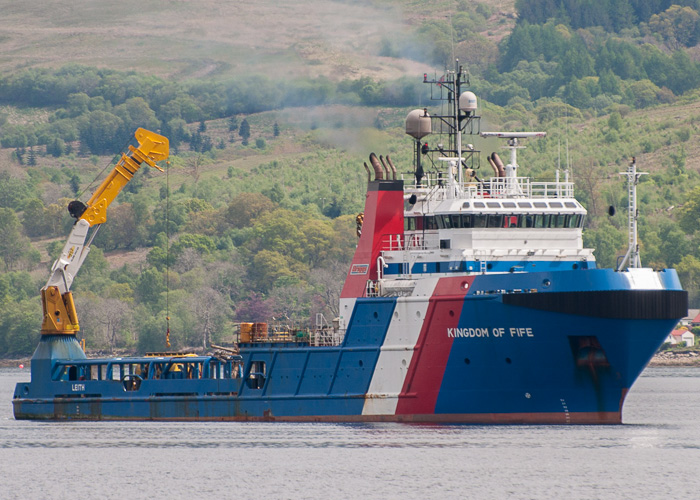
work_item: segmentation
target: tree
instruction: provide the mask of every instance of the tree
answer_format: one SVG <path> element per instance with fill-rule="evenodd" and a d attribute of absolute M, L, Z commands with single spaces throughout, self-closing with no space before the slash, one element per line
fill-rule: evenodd
<path fill-rule="evenodd" d="M 277 122 L 275 122 L 273 126 L 273 133 L 274 137 L 278 137 L 280 134 L 280 130 L 279 126 Z"/>
<path fill-rule="evenodd" d="M 84 143 L 93 154 L 105 154 L 118 152 L 123 144 L 125 137 L 119 137 L 119 131 L 124 129 L 124 121 L 119 117 L 111 113 L 104 111 L 93 111 L 81 122 L 80 131 L 81 146 Z"/>
<path fill-rule="evenodd" d="M 73 174 L 70 179 L 70 186 L 73 193 L 73 194 L 77 196 L 77 195 L 80 191 L 80 179 L 77 174 Z"/>
<path fill-rule="evenodd" d="M 700 288 L 700 260 L 692 255 L 685 255 L 676 267 L 679 277 L 684 289 L 686 289 L 689 293 L 689 301 L 691 306 L 697 306 L 698 302 L 698 295 Z"/>
<path fill-rule="evenodd" d="M 595 248 L 595 255 L 598 267 L 607 268 L 616 266 L 617 258 L 621 253 L 624 246 L 624 238 L 623 234 L 608 222 L 604 220 L 598 227 L 589 229 L 584 232 L 584 247 Z"/>
<path fill-rule="evenodd" d="M 615 130 L 619 132 L 621 129 L 623 124 L 621 116 L 619 112 L 615 111 L 616 112 L 611 113 L 609 118 L 608 121 L 608 125 L 610 128 Z"/>
<path fill-rule="evenodd" d="M 190 303 L 195 316 L 202 347 L 207 348 L 211 346 L 212 338 L 213 333 L 222 330 L 223 323 L 226 318 L 229 308 L 223 296 L 215 290 L 209 287 L 202 287 L 196 291 Z"/>
<path fill-rule="evenodd" d="M 29 151 L 27 164 L 30 166 L 36 166 L 36 155 L 34 149 L 30 145 Z"/>
<path fill-rule="evenodd" d="M 0 234 L 2 234 L 2 238 L 0 238 L 0 257 L 4 262 L 6 271 L 12 271 L 27 255 L 30 250 L 31 246 L 28 238 L 22 234 L 20 221 L 14 211 L 8 208 L 0 208 Z"/>
<path fill-rule="evenodd" d="M 141 300 L 145 303 L 154 306 L 159 302 L 161 293 L 165 290 L 165 282 L 164 275 L 155 268 L 147 268 L 141 275 L 136 290 Z"/>
<path fill-rule="evenodd" d="M 672 50 L 678 50 L 682 47 L 689 47 L 693 45 L 697 42 L 698 34 L 698 26 L 700 23 L 700 14 L 692 8 L 687 6 L 682 8 L 680 5 L 671 5 L 667 10 L 659 14 L 654 14 L 649 20 L 649 28 L 653 31 L 660 34 Z"/>
<path fill-rule="evenodd" d="M 243 145 L 247 145 L 248 144 L 248 140 L 250 136 L 250 126 L 247 120 L 247 119 L 244 118 L 240 125 L 239 134 L 243 141 L 242 140 Z"/>
<path fill-rule="evenodd" d="M 700 227 L 700 186 L 696 186 L 688 194 L 682 207 L 678 209 L 678 219 L 679 225 L 684 232 L 691 235 Z"/>
<path fill-rule="evenodd" d="M 237 228 L 250 227 L 256 218 L 275 209 L 275 204 L 266 197 L 255 193 L 242 193 L 232 200 L 228 207 L 226 214 L 226 220 L 232 227 Z"/>
<path fill-rule="evenodd" d="M 25 203 L 22 224 L 26 234 L 31 237 L 36 237 L 49 234 L 50 228 L 46 215 L 46 211 L 43 203 L 38 198 L 34 198 Z"/>

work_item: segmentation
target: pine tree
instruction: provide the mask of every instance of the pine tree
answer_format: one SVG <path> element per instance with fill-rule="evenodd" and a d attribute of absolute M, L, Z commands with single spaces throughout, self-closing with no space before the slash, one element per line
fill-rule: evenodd
<path fill-rule="evenodd" d="M 32 146 L 31 148 L 30 146 L 28 157 L 28 165 L 31 166 L 35 166 L 36 164 L 36 156 Z"/>
<path fill-rule="evenodd" d="M 73 174 L 70 180 L 70 185 L 71 189 L 75 196 L 76 195 L 77 195 L 80 190 L 80 180 L 77 174 Z"/>
<path fill-rule="evenodd" d="M 246 118 L 242 120 L 239 130 L 239 135 L 243 140 L 242 142 L 244 146 L 248 144 L 248 140 L 250 136 L 250 126 Z"/>

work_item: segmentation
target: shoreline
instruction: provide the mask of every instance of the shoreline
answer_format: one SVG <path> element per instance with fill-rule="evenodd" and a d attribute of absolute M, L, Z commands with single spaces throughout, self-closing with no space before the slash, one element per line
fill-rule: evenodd
<path fill-rule="evenodd" d="M 700 367 L 700 353 L 693 351 L 664 351 L 660 352 L 657 352 L 647 366 L 652 367 L 681 366 L 696 367 Z"/>

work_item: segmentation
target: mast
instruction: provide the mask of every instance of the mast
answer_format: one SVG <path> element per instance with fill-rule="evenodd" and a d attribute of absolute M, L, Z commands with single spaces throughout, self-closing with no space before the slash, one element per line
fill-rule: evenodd
<path fill-rule="evenodd" d="M 637 172 L 636 167 L 636 158 L 632 157 L 626 172 L 619 172 L 619 174 L 627 177 L 628 187 L 628 249 L 626 254 L 617 267 L 617 271 L 622 271 L 625 267 L 630 268 L 642 268 L 639 250 L 637 224 L 638 215 L 636 187 L 642 175 L 647 175 L 647 172 Z"/>

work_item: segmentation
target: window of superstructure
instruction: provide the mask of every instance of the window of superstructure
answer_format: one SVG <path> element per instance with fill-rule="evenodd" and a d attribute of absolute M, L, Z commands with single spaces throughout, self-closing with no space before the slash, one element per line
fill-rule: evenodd
<path fill-rule="evenodd" d="M 563 206 L 561 202 L 550 202 L 550 207 L 553 208 L 563 208 Z"/>
<path fill-rule="evenodd" d="M 550 217 L 549 214 L 538 214 L 534 215 L 534 226 L 532 227 L 539 228 L 548 228 L 549 226 L 549 221 Z"/>
<path fill-rule="evenodd" d="M 474 202 L 474 208 L 485 208 L 486 206 L 484 202 Z"/>
<path fill-rule="evenodd" d="M 463 209 L 468 209 L 470 206 L 470 202 L 466 201 L 468 202 L 464 202 L 462 206 Z"/>
<path fill-rule="evenodd" d="M 488 217 L 487 227 L 492 228 L 498 228 L 503 227 L 503 215 L 499 214 L 489 214 Z"/>
<path fill-rule="evenodd" d="M 435 216 L 425 216 L 425 229 L 428 230 L 434 230 L 438 229 L 438 225 Z"/>
<path fill-rule="evenodd" d="M 552 215 L 551 218 L 550 227 L 555 228 L 563 228 L 567 226 L 565 224 L 566 220 L 566 215 L 564 214 L 555 214 L 557 215 Z"/>
<path fill-rule="evenodd" d="M 519 208 L 532 208 L 532 204 L 529 202 L 518 202 L 517 204 Z"/>
<path fill-rule="evenodd" d="M 564 203 L 565 207 L 570 208 L 577 208 L 577 207 L 576 203 L 572 202 L 566 202 Z"/>
<path fill-rule="evenodd" d="M 513 202 L 503 202 L 502 204 L 503 208 L 516 208 L 516 204 Z"/>
<path fill-rule="evenodd" d="M 462 223 L 461 216 L 460 214 L 452 214 L 450 217 L 453 229 L 454 228 L 460 228 L 464 227 Z"/>
<path fill-rule="evenodd" d="M 571 228 L 575 228 L 580 227 L 580 224 L 582 216 L 579 214 L 573 214 L 569 216 L 567 224 L 567 227 Z"/>
<path fill-rule="evenodd" d="M 441 215 L 443 216 L 439 216 L 442 223 L 441 227 L 445 229 L 449 229 L 452 228 L 452 223 L 449 215 Z"/>
<path fill-rule="evenodd" d="M 496 202 L 487 202 L 486 204 L 488 208 L 497 208 L 495 209 L 501 208 L 501 207 L 500 203 Z"/>
<path fill-rule="evenodd" d="M 530 228 L 534 227 L 534 215 L 530 214 L 524 214 L 520 216 L 519 227 L 524 228 Z"/>
<path fill-rule="evenodd" d="M 467 228 L 472 228 L 473 226 L 473 216 L 468 214 L 463 214 L 462 217 L 462 227 Z"/>
<path fill-rule="evenodd" d="M 504 222 L 503 227 L 507 228 L 512 227 L 518 227 L 518 222 L 519 216 L 517 215 L 505 215 L 504 218 Z"/>
<path fill-rule="evenodd" d="M 487 216 L 482 214 L 478 214 L 473 216 L 473 227 L 476 228 L 482 228 L 486 227 L 487 217 Z"/>
<path fill-rule="evenodd" d="M 535 202 L 533 203 L 535 208 L 547 208 L 547 204 L 544 202 Z"/>
<path fill-rule="evenodd" d="M 414 217 L 405 217 L 404 220 L 404 231 L 412 231 L 416 230 L 416 218 Z"/>

